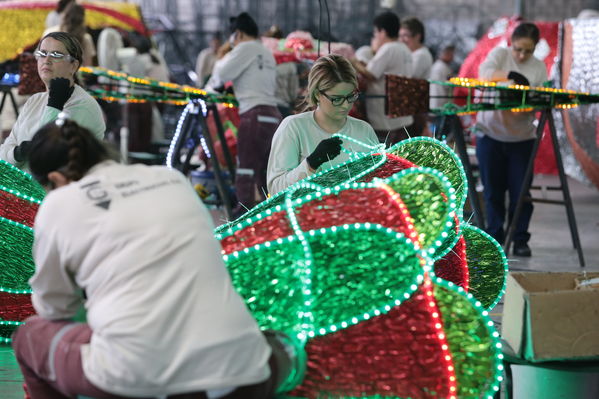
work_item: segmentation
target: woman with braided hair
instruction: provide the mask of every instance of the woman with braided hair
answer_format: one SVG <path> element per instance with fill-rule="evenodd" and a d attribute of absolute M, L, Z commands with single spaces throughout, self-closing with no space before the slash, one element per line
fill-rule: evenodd
<path fill-rule="evenodd" d="M 310 70 L 304 108 L 306 112 L 286 117 L 281 123 L 274 134 L 267 168 L 267 186 L 270 194 L 275 194 L 296 182 L 314 173 L 320 168 L 327 168 L 338 165 L 349 160 L 349 155 L 342 152 L 342 139 L 332 136 L 336 134 L 347 136 L 369 145 L 378 145 L 378 139 L 370 124 L 347 115 L 359 96 L 356 72 L 351 63 L 341 55 L 332 54 L 318 59 Z M 368 148 L 347 141 L 345 145 L 353 151 L 367 151 Z"/>
<path fill-rule="evenodd" d="M 232 285 L 220 253 L 220 246 L 214 237 L 211 217 L 184 176 L 175 170 L 160 166 L 122 165 L 110 159 L 109 152 L 88 130 L 71 121 L 60 118 L 41 129 L 32 140 L 29 160 L 33 176 L 49 190 L 36 216 L 33 254 L 37 270 L 30 281 L 33 305 L 37 313 L 16 330 L 13 337 L 13 346 L 32 399 L 86 396 L 98 399 L 171 397 L 176 398 L 268 399 L 284 383 L 289 390 L 301 379 L 300 357 L 294 356 L 294 346 L 286 336 L 277 332 L 262 333 Z M 82 305 L 88 311 L 86 324 L 71 321 Z"/>
<path fill-rule="evenodd" d="M 64 32 L 52 32 L 42 38 L 34 54 L 37 61 L 38 73 L 47 88 L 45 92 L 35 94 L 29 98 L 23 107 L 9 135 L 0 147 L 0 158 L 20 168 L 26 168 L 32 137 L 40 127 L 56 119 L 61 110 L 67 112 L 72 119 L 89 130 L 99 139 L 103 139 L 105 130 L 105 123 L 100 106 L 84 89 L 75 83 L 75 75 L 83 60 L 83 51 L 77 39 L 71 34 Z"/>

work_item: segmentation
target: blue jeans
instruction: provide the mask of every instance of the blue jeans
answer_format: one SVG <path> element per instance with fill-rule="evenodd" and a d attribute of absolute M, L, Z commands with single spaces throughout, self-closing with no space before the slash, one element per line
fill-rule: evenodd
<path fill-rule="evenodd" d="M 484 188 L 484 194 L 487 225 L 485 230 L 502 245 L 504 240 L 504 228 L 506 208 L 505 203 L 505 193 L 507 189 L 509 196 L 508 220 L 512 220 L 513 215 L 525 176 L 527 166 L 531 156 L 535 139 L 518 142 L 502 142 L 486 136 L 477 138 L 476 153 L 478 160 L 481 178 Z M 528 229 L 533 209 L 532 202 L 524 202 L 519 218 L 516 222 L 514 237 L 514 242 L 526 243 L 531 238 Z M 525 195 L 530 196 L 529 191 Z"/>

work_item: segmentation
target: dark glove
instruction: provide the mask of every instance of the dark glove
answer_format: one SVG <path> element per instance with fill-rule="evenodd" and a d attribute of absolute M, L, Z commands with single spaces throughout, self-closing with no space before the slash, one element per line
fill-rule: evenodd
<path fill-rule="evenodd" d="M 70 97 L 74 90 L 74 86 L 71 88 L 69 79 L 63 78 L 54 78 L 50 80 L 48 101 L 47 105 L 60 110 L 63 110 L 64 105 Z"/>
<path fill-rule="evenodd" d="M 530 85 L 529 81 L 525 76 L 518 72 L 514 71 L 510 71 L 507 76 L 509 80 L 513 80 L 515 84 L 528 86 Z"/>
<path fill-rule="evenodd" d="M 340 154 L 341 150 L 342 140 L 336 136 L 331 138 L 325 139 L 320 142 L 312 153 L 307 157 L 307 161 L 310 167 L 315 170 L 321 165 L 325 162 L 334 158 Z"/>
<path fill-rule="evenodd" d="M 31 147 L 31 141 L 23 141 L 22 143 L 14 148 L 13 156 L 17 162 L 23 162 L 27 160 L 28 159 L 28 155 Z"/>

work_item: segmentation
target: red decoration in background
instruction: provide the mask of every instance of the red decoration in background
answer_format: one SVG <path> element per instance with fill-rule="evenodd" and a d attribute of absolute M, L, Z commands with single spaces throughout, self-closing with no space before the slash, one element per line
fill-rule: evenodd
<path fill-rule="evenodd" d="M 434 326 L 434 320 L 428 305 L 430 298 L 421 287 L 410 299 L 395 307 L 387 314 L 375 317 L 335 333 L 315 338 L 309 341 L 306 347 L 308 358 L 306 378 L 300 387 L 293 391 L 291 395 L 314 399 L 329 395 L 333 396 L 337 395 L 357 397 L 378 395 L 398 397 L 437 398 L 448 397 L 450 384 L 441 344 Z M 329 379 L 332 374 L 335 378 Z"/>
<path fill-rule="evenodd" d="M 476 46 L 464 61 L 457 76 L 462 77 L 477 78 L 479 66 L 485 59 L 488 53 L 503 41 L 510 43 L 510 37 L 514 28 L 522 21 L 517 18 L 509 18 L 505 17 L 496 21 L 494 25 L 489 30 L 478 42 Z M 553 154 L 552 145 L 548 129 L 546 125 L 545 134 L 540 144 L 539 150 L 535 160 L 535 173 L 540 174 L 550 174 L 557 175 L 557 168 L 555 158 Z M 541 34 L 541 38 L 546 42 L 550 49 L 549 53 L 543 60 L 547 67 L 548 75 L 553 66 L 558 48 L 559 29 L 560 25 L 559 22 L 535 22 L 539 29 Z M 467 89 L 463 88 L 454 88 L 454 96 L 458 97 L 467 95 Z M 454 101 L 460 105 L 465 105 L 465 100 L 459 98 Z M 502 27 L 502 24 L 506 24 L 506 29 L 502 31 L 498 27 Z"/>

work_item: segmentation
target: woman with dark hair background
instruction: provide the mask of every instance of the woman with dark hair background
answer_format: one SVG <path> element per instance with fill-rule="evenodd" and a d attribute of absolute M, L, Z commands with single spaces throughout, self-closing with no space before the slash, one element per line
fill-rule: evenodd
<path fill-rule="evenodd" d="M 34 53 L 37 63 L 38 74 L 46 87 L 46 91 L 31 96 L 24 105 L 9 135 L 0 147 L 0 158 L 21 168 L 26 168 L 27 160 L 32 137 L 39 128 L 49 122 L 55 120 L 59 113 L 63 111 L 80 124 L 89 130 L 99 139 L 103 139 L 105 130 L 105 124 L 102 112 L 97 102 L 85 90 L 75 83 L 75 76 L 83 60 L 83 50 L 78 40 L 71 34 L 64 32 L 52 32 L 43 37 Z"/>
<path fill-rule="evenodd" d="M 13 347 L 32 399 L 87 396 L 100 399 L 172 397 L 176 398 L 269 399 L 282 389 L 292 389 L 302 379 L 303 361 L 294 343 L 284 334 L 270 330 L 262 333 L 233 286 L 220 252 L 220 246 L 214 236 L 211 216 L 185 177 L 178 171 L 161 166 L 123 165 L 111 160 L 108 151 L 88 130 L 71 121 L 60 118 L 41 129 L 32 140 L 30 158 L 31 174 L 49 191 L 36 214 L 33 253 L 36 269 L 31 281 L 33 305 L 37 313 L 16 330 L 13 336 Z M 85 306 L 87 317 L 85 324 L 72 321 L 81 306 Z"/>
<path fill-rule="evenodd" d="M 85 22 L 85 11 L 84 7 L 75 3 L 69 4 L 61 15 L 60 23 L 45 30 L 42 36 L 46 36 L 48 33 L 55 32 L 66 32 L 72 34 L 80 43 L 83 51 L 82 66 L 90 66 L 94 65 L 94 59 L 96 56 L 96 49 L 91 35 L 87 32 L 87 28 Z"/>
<path fill-rule="evenodd" d="M 486 231 L 502 245 L 504 240 L 505 206 L 505 192 L 509 193 L 508 221 L 512 218 L 524 179 L 527 166 L 531 156 L 535 138 L 535 112 L 513 112 L 508 110 L 482 112 L 478 113 L 476 151 L 484 193 L 487 221 Z M 531 23 L 522 23 L 515 28 L 511 38 L 510 48 L 497 47 L 491 51 L 479 68 L 479 78 L 487 80 L 510 81 L 516 84 L 528 86 L 541 86 L 547 79 L 547 72 L 545 64 L 533 55 L 535 49 L 540 39 L 539 27 Z M 531 256 L 531 251 L 528 245 L 530 234 L 528 228 L 533 209 L 532 203 L 525 201 L 519 219 L 515 222 L 514 247 L 514 254 L 518 256 Z"/>

